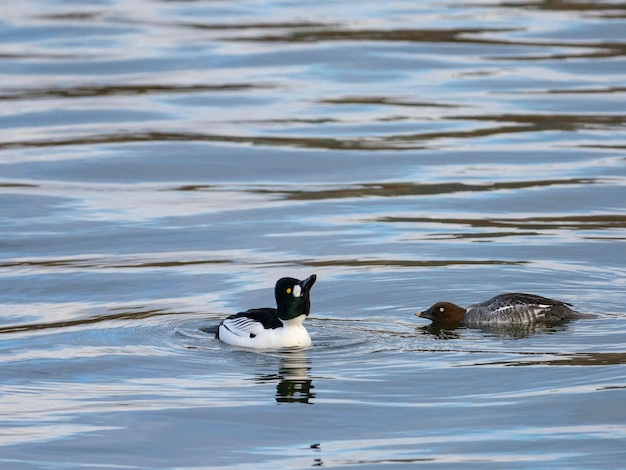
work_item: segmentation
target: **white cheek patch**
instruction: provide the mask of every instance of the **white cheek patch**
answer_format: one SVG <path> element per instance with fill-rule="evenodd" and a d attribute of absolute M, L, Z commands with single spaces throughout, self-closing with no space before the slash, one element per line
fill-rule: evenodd
<path fill-rule="evenodd" d="M 292 295 L 297 298 L 299 298 L 301 295 L 302 291 L 300 285 L 295 285 L 293 288 Z"/>

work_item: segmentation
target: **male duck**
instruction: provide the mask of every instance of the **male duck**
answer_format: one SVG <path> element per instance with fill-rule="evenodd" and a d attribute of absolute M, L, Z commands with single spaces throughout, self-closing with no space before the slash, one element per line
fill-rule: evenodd
<path fill-rule="evenodd" d="M 275 288 L 275 295 L 277 308 L 260 308 L 252 309 L 229 316 L 221 322 L 217 330 L 216 337 L 228 344 L 252 348 L 270 348 L 307 347 L 311 345 L 311 337 L 302 324 L 310 312 L 310 301 L 309 292 L 316 280 L 316 275 L 314 274 L 302 281 L 289 277 L 282 278 L 277 281 Z"/>

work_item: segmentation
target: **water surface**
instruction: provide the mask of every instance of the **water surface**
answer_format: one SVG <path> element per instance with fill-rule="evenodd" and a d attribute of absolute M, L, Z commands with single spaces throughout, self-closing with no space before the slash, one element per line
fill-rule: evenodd
<path fill-rule="evenodd" d="M 626 311 L 623 302 L 626 285 L 625 8 L 620 2 L 438 2 L 102 1 L 87 3 L 28 0 L 4 6 L 0 29 L 0 457 L 2 468 L 265 468 L 417 466 L 455 468 L 617 468 L 626 459 Z M 305 277 L 316 272 L 309 329 L 314 347 L 301 351 L 246 351 L 222 344 L 200 330 L 239 310 L 273 305 L 273 285 L 280 276 Z M 555 326 L 495 330 L 434 328 L 412 314 L 442 299 L 465 305 L 508 291 L 528 291 L 572 302 L 579 311 L 597 313 L 596 318 Z"/>

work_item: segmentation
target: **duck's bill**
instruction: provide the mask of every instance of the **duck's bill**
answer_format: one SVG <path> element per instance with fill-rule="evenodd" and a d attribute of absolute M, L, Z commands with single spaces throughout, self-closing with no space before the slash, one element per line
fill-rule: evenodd
<path fill-rule="evenodd" d="M 313 274 L 312 275 L 305 279 L 301 281 L 300 282 L 299 284 L 303 291 L 304 292 L 308 292 L 315 282 L 316 280 L 316 276 L 317 275 Z"/>
<path fill-rule="evenodd" d="M 428 310 L 424 311 L 415 313 L 415 316 L 426 319 L 433 320 L 432 314 L 431 314 L 430 310 Z"/>

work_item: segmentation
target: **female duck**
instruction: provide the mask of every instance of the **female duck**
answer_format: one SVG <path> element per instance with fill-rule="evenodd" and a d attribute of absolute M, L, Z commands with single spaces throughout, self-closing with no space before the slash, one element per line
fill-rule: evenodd
<path fill-rule="evenodd" d="M 491 325 L 535 324 L 554 323 L 577 318 L 588 318 L 594 316 L 577 312 L 569 308 L 571 304 L 543 297 L 538 295 L 521 293 L 508 293 L 498 295 L 486 301 L 471 305 L 466 309 L 449 302 L 438 302 L 425 311 L 414 314 L 423 318 L 431 319 L 434 323 L 453 325 L 458 324 L 468 326 Z"/>
<path fill-rule="evenodd" d="M 275 288 L 275 295 L 277 308 L 260 308 L 252 309 L 229 316 L 220 323 L 215 337 L 231 345 L 255 348 L 307 347 L 311 345 L 311 337 L 302 324 L 310 312 L 310 290 L 316 280 L 316 275 L 314 274 L 302 281 L 289 277 L 278 279 Z"/>

